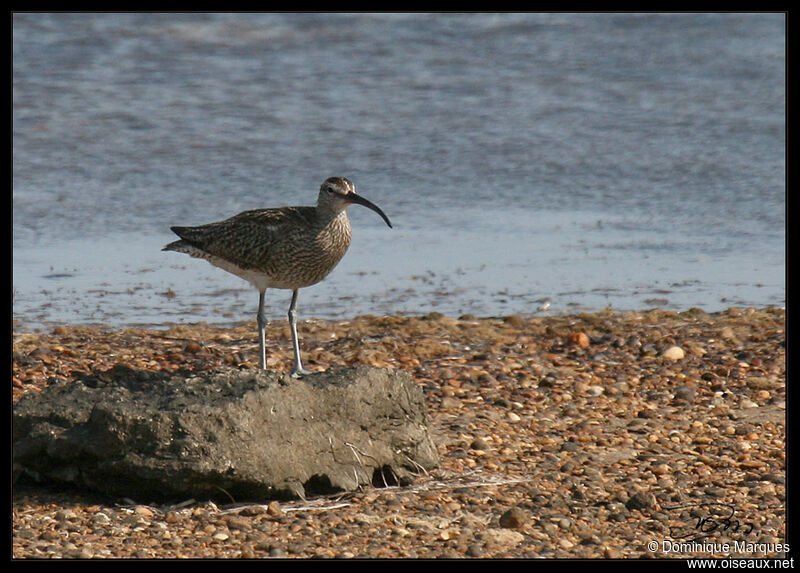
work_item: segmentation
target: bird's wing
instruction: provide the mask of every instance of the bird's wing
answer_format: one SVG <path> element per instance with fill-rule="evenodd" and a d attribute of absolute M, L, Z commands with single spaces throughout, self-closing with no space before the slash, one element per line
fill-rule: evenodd
<path fill-rule="evenodd" d="M 246 211 L 228 219 L 221 221 L 193 227 L 175 227 L 171 228 L 181 239 L 190 245 L 210 255 L 235 262 L 244 268 L 249 268 L 257 265 L 259 261 L 270 260 L 272 251 L 280 248 L 283 241 L 290 240 L 296 229 L 312 225 L 315 212 L 312 207 L 285 207 L 274 209 L 261 209 Z"/>

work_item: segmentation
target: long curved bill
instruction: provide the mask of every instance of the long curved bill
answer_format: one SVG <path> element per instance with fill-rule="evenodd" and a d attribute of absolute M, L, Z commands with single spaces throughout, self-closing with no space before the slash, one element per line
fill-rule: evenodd
<path fill-rule="evenodd" d="M 383 211 L 376 205 L 370 201 L 363 197 L 354 193 L 349 193 L 346 195 L 346 199 L 348 202 L 355 203 L 362 205 L 374 211 L 379 214 L 390 228 L 392 228 L 392 225 L 389 219 Z"/>

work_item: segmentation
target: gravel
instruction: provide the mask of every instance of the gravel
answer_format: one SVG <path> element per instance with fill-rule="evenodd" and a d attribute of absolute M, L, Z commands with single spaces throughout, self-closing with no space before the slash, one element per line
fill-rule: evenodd
<path fill-rule="evenodd" d="M 442 465 L 405 487 L 375 485 L 356 492 L 289 502 L 237 503 L 236 499 L 176 499 L 166 504 L 17 481 L 12 496 L 12 554 L 14 558 L 668 558 L 723 556 L 692 548 L 664 550 L 667 541 L 698 539 L 697 543 L 749 543 L 742 557 L 781 556 L 785 537 L 785 312 L 781 309 L 732 308 L 722 313 L 653 311 L 615 313 L 610 311 L 553 317 L 361 317 L 348 321 L 305 320 L 300 327 L 305 362 L 312 371 L 356 364 L 406 369 L 424 390 Z M 155 330 L 58 325 L 44 333 L 14 329 L 11 391 L 14 399 L 56 382 L 122 365 L 154 371 L 205 370 L 221 365 L 257 367 L 253 323 L 227 328 L 198 325 Z M 292 363 L 288 327 L 276 323 L 268 328 L 269 368 L 286 372 Z"/>

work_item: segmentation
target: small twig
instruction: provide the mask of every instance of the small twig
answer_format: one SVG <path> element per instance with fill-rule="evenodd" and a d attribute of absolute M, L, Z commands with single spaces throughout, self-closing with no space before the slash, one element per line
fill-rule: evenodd
<path fill-rule="evenodd" d="M 385 487 L 389 487 L 388 482 L 387 484 L 383 468 L 380 468 L 380 473 L 384 486 Z"/>
<path fill-rule="evenodd" d="M 429 475 L 426 469 L 409 456 L 404 452 L 399 451 L 396 453 L 402 453 L 405 458 L 417 469 L 420 470 L 418 473 L 422 473 L 427 476 Z"/>
<path fill-rule="evenodd" d="M 356 449 L 353 445 L 348 442 L 345 442 L 346 445 L 349 446 L 355 457 L 359 465 L 363 466 L 363 464 L 360 458 Z"/>
<path fill-rule="evenodd" d="M 372 460 L 377 462 L 376 458 L 375 457 L 360 450 L 355 446 L 349 442 L 345 442 L 345 445 L 349 446 L 354 453 L 358 452 L 362 455 L 371 458 Z M 360 464 L 363 465 L 358 457 L 357 453 L 356 456 L 357 460 L 358 459 Z"/>
<path fill-rule="evenodd" d="M 213 483 L 214 486 L 228 496 L 228 497 L 231 501 L 231 503 L 236 503 L 236 502 L 233 496 L 227 491 L 223 488 L 218 485 L 214 484 Z"/>
<path fill-rule="evenodd" d="M 246 509 L 259 508 L 265 512 L 268 510 L 268 506 L 263 504 L 248 504 L 240 506 L 223 510 L 218 513 L 225 515 L 226 514 L 233 514 L 238 513 Z"/>
<path fill-rule="evenodd" d="M 498 486 L 533 481 L 533 478 L 505 478 L 467 481 L 463 478 L 473 475 L 479 475 L 478 471 L 474 470 L 462 475 L 440 481 L 430 481 L 412 486 L 388 486 L 382 472 L 386 491 L 392 491 L 399 490 L 410 493 L 416 493 L 433 490 L 445 490 L 459 488 Z M 332 498 L 322 498 L 319 502 L 292 507 L 282 505 L 281 509 L 285 513 L 300 511 L 326 511 L 344 508 L 354 504 L 347 502 L 340 502 L 342 498 L 353 495 L 352 492 L 344 492 Z M 223 510 L 219 510 L 213 503 L 209 502 L 211 510 L 221 514 L 227 514 L 238 513 L 249 508 L 259 508 L 264 511 L 268 511 L 268 505 L 262 504 L 247 504 Z M 460 518 L 452 518 L 450 522 L 456 521 Z M 382 491 L 379 487 L 378 492 Z M 328 504 L 329 500 L 333 502 Z"/>
<path fill-rule="evenodd" d="M 346 507 L 350 506 L 352 504 L 346 502 L 323 506 L 313 506 L 313 505 L 293 507 L 281 507 L 281 509 L 284 513 L 298 511 L 324 511 Z M 225 514 L 238 513 L 246 509 L 257 508 L 267 511 L 269 505 L 259 504 L 249 504 L 219 511 L 220 514 Z"/>
<path fill-rule="evenodd" d="M 283 508 L 283 512 L 300 511 L 324 511 L 346 507 L 350 506 L 350 503 L 341 503 L 323 507 L 309 506 L 302 506 L 291 508 Z"/>
<path fill-rule="evenodd" d="M 184 508 L 185 507 L 193 504 L 197 502 L 194 498 L 190 498 L 190 499 L 184 501 L 170 506 L 167 509 L 167 511 L 171 511 Z"/>

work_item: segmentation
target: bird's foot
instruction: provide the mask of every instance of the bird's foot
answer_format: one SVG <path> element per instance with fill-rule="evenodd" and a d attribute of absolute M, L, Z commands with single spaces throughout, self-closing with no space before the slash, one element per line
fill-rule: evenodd
<path fill-rule="evenodd" d="M 313 374 L 313 372 L 306 369 L 302 367 L 294 367 L 291 371 L 291 377 L 295 378 L 299 378 L 305 376 Z"/>

